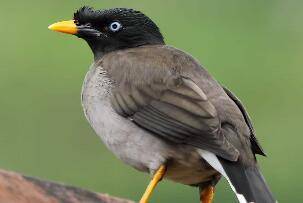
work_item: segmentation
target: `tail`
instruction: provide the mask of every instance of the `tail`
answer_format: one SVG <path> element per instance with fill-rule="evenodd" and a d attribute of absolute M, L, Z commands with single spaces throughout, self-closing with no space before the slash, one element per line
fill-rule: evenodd
<path fill-rule="evenodd" d="M 228 181 L 234 192 L 235 192 L 240 203 L 249 203 L 253 202 L 256 203 L 275 203 L 277 202 L 273 196 L 262 175 L 259 170 L 256 166 L 248 168 L 243 166 L 240 161 L 234 162 L 223 159 L 207 151 L 201 150 L 200 153 L 203 158 L 214 168 L 224 176 Z"/>

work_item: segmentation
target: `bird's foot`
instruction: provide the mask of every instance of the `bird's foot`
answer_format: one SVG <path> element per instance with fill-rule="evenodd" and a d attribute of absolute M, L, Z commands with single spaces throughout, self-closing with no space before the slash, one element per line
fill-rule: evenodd
<path fill-rule="evenodd" d="M 203 189 L 200 193 L 200 199 L 201 203 L 212 203 L 214 197 L 214 193 L 215 189 L 213 186 L 207 186 L 207 187 Z"/>
<path fill-rule="evenodd" d="M 164 176 L 166 171 L 166 167 L 165 165 L 161 165 L 159 169 L 157 170 L 149 184 L 139 203 L 148 203 L 149 200 L 153 191 L 158 183 L 159 182 L 161 181 Z"/>

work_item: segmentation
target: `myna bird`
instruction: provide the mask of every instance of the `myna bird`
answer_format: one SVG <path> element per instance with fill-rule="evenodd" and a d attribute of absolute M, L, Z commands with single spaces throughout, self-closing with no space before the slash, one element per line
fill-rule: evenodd
<path fill-rule="evenodd" d="M 74 15 L 73 20 L 59 22 L 49 26 L 50 30 L 71 34 L 83 39 L 88 43 L 94 55 L 94 61 L 85 78 L 82 91 L 82 104 L 87 119 L 94 130 L 112 152 L 125 163 L 141 171 L 150 173 L 153 177 L 142 198 L 139 203 L 147 203 L 153 190 L 162 178 L 169 179 L 179 183 L 199 187 L 201 203 L 211 203 L 214 195 L 214 188 L 221 176 L 227 179 L 231 187 L 236 194 L 239 202 L 271 203 L 276 202 L 257 165 L 256 154 L 266 155 L 256 139 L 252 123 L 244 107 L 236 96 L 226 88 L 221 86 L 192 56 L 180 50 L 165 44 L 163 37 L 156 24 L 141 12 L 132 9 L 118 8 L 103 10 L 95 10 L 89 7 L 82 7 Z"/>

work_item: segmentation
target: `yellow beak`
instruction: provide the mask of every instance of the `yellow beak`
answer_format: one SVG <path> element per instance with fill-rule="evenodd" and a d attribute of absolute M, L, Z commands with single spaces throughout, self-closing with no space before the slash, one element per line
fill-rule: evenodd
<path fill-rule="evenodd" d="M 69 34 L 77 34 L 78 32 L 77 26 L 76 25 L 74 21 L 75 20 L 71 20 L 67 21 L 63 21 L 55 23 L 49 26 L 48 29 L 55 31 L 64 33 Z"/>

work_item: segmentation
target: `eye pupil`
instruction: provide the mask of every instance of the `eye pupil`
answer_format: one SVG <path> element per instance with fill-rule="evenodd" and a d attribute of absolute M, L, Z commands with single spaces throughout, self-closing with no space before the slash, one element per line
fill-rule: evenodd
<path fill-rule="evenodd" d="M 112 32 L 116 32 L 120 30 L 122 26 L 119 22 L 112 22 L 109 27 Z"/>

